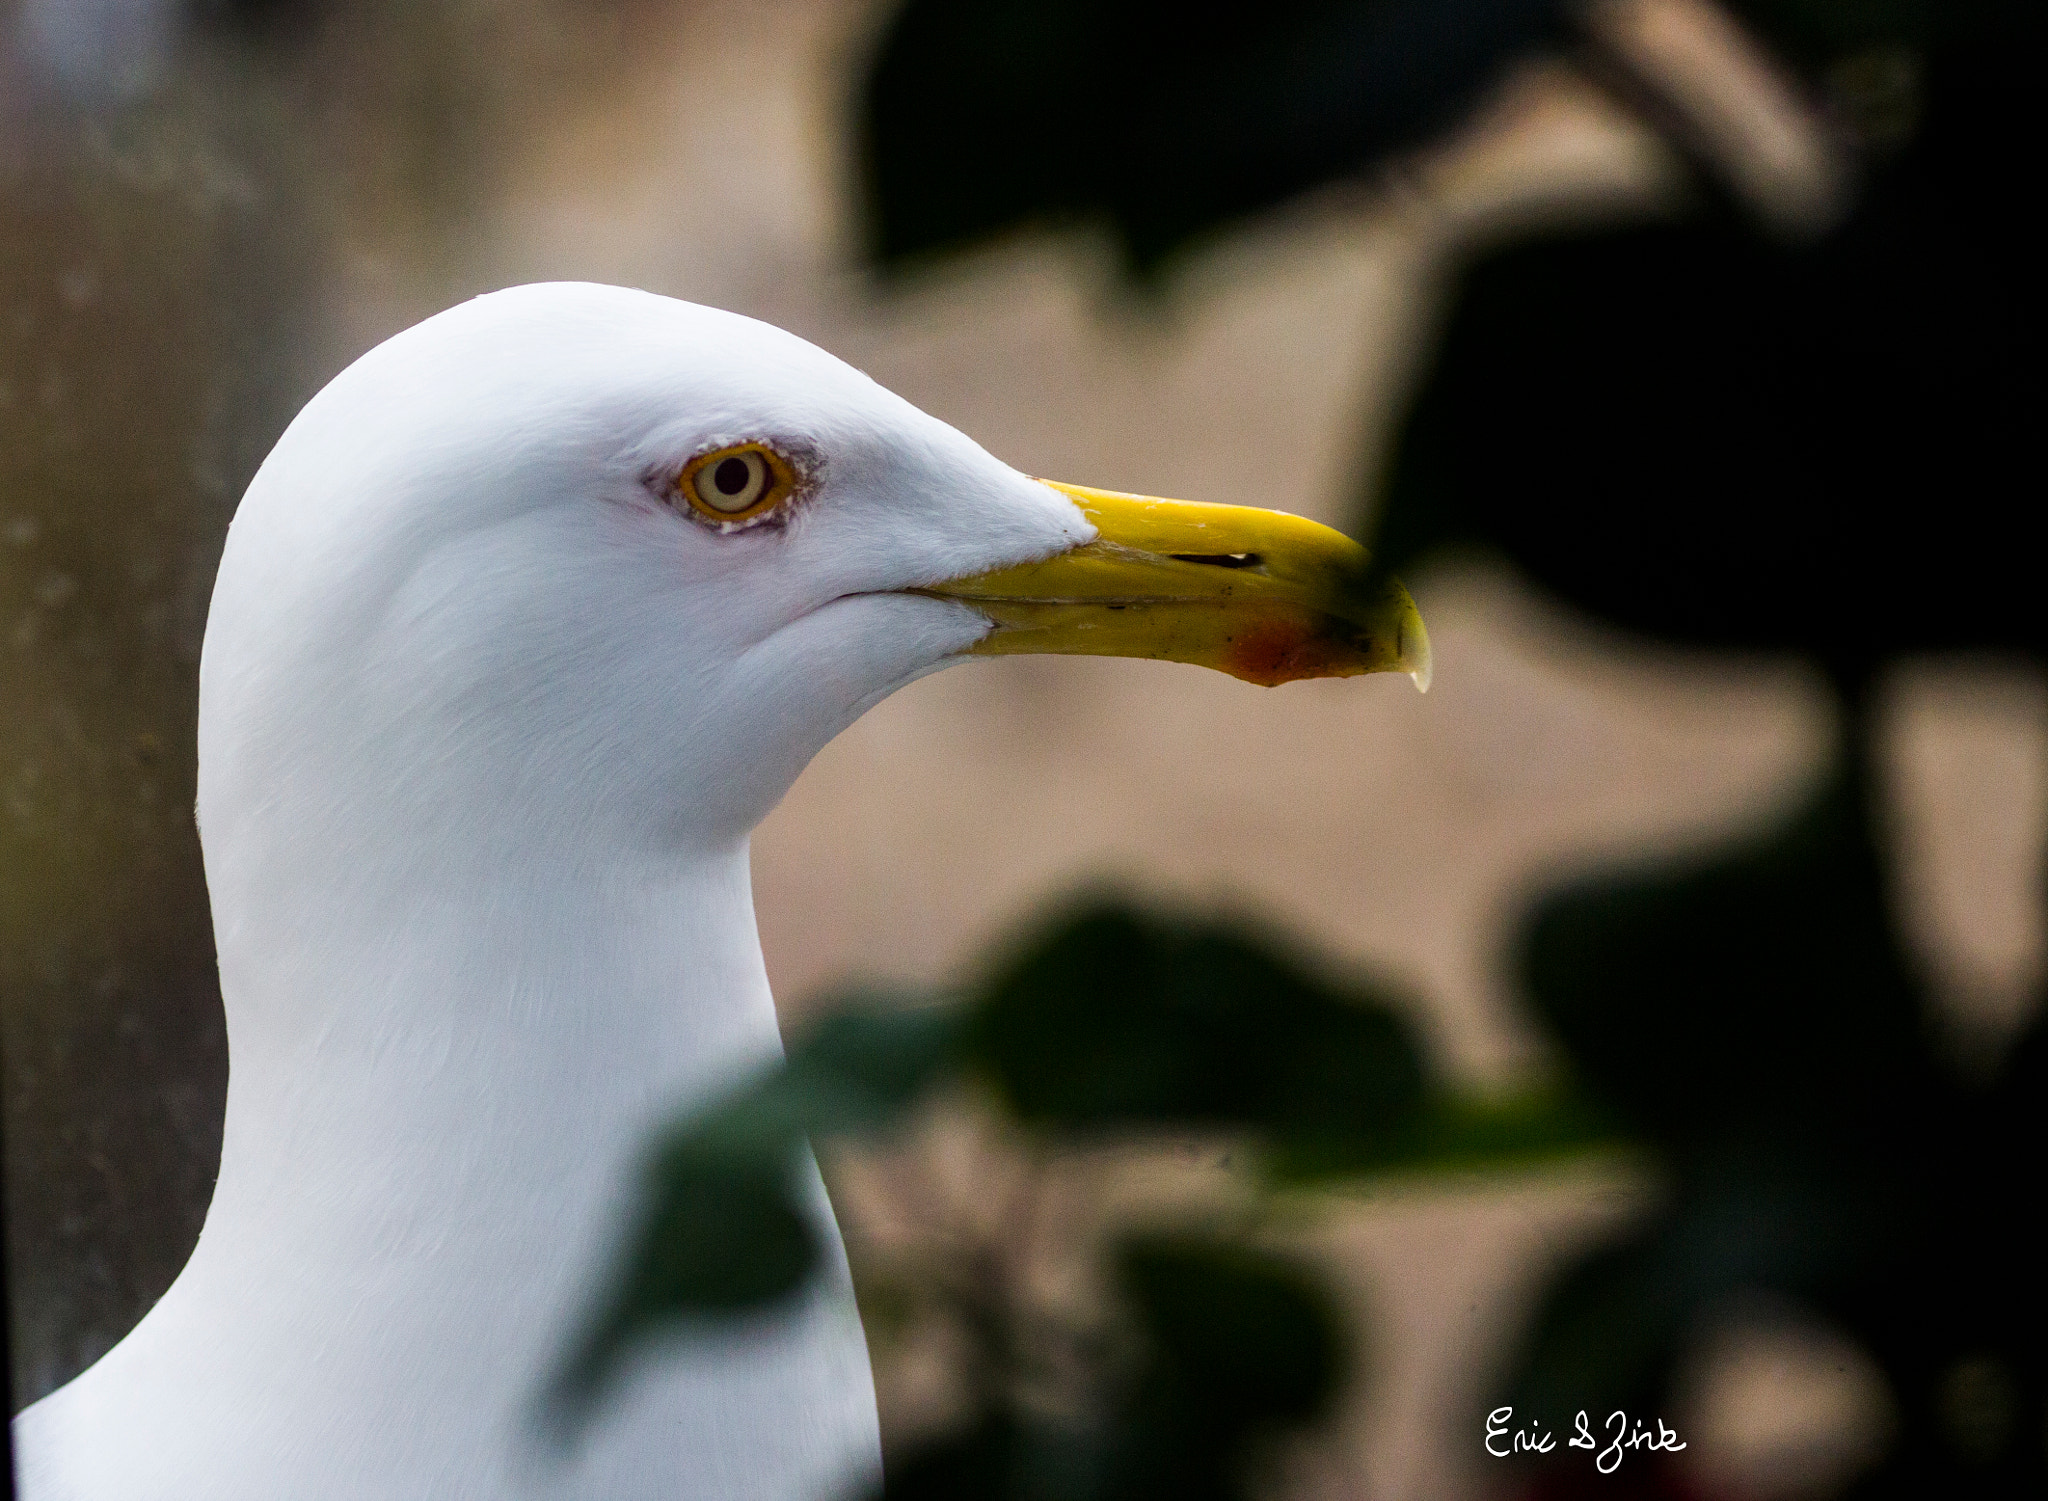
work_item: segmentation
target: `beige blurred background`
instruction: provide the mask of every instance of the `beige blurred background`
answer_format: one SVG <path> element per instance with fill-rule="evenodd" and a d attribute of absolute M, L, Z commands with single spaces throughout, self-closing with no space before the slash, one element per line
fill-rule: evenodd
<path fill-rule="evenodd" d="M 247 29 L 180 26 L 143 0 L 68 7 L 18 0 L 0 13 L 0 943 L 17 1404 L 61 1381 L 107 1346 L 176 1272 L 211 1178 L 225 1068 L 190 817 L 193 676 L 212 568 L 237 491 L 300 399 L 377 340 L 473 292 L 538 278 L 614 280 L 765 317 L 821 343 L 1026 471 L 1118 489 L 1274 506 L 1353 527 L 1462 253 L 1532 216 L 1667 213 L 1679 166 L 1651 134 L 1553 62 L 1516 73 L 1462 131 L 1381 179 L 1257 222 L 1179 265 L 1155 299 L 1120 292 L 1107 244 L 1084 233 L 1031 232 L 889 286 L 865 273 L 850 126 L 859 63 L 888 7 L 870 0 L 359 7 Z M 1820 688 L 1793 662 L 1656 653 L 1579 620 L 1476 560 L 1411 579 L 1436 643 L 1437 685 L 1423 698 L 1399 678 L 1258 688 L 1169 664 L 1049 658 L 981 662 L 905 690 L 827 748 L 754 841 L 762 940 L 787 1023 L 847 978 L 943 983 L 1048 902 L 1089 884 L 1256 916 L 1406 995 L 1440 1065 L 1470 1085 L 1510 1090 L 1551 1066 L 1500 962 L 1529 886 L 1625 853 L 1704 842 L 1751 824 L 1817 772 L 1830 726 Z M 1342 1421 L 1297 1477 L 1303 1494 L 1413 1499 L 1485 1492 L 1490 1481 L 1472 1412 L 1544 1273 L 1646 1204 L 1656 1184 L 1615 1163 L 1492 1179 L 1365 1189 L 1308 1218 L 1302 1231 L 1358 1303 L 1369 1359 Z M 1903 913 L 1965 1054 L 2009 1034 L 2048 951 L 2037 898 L 2048 813 L 2048 685 L 2011 662 L 1915 662 L 1888 685 L 1887 776 Z M 1815 1329 L 1703 1330 L 1689 1426 L 1701 1466 L 1758 1494 L 1790 1494 L 1851 1468 L 1882 1434 L 1882 1394 Z M 943 1363 L 883 1360 L 884 1425 L 914 1425 L 943 1403 Z M 1101 1179 L 1199 1199 L 1199 1163 Z M 977 1146 L 954 1143 L 952 1171 L 974 1177 Z"/>

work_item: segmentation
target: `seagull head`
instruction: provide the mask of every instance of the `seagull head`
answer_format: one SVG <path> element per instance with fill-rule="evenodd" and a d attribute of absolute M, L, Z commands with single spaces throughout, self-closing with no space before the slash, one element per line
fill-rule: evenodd
<path fill-rule="evenodd" d="M 1125 655 L 1195 662 L 1258 683 L 1396 669 L 1427 685 L 1428 643 L 1409 597 L 1338 532 L 1281 512 L 1114 494 L 1029 478 L 833 356 L 789 333 L 737 315 L 620 288 L 555 283 L 493 293 L 431 318 L 361 357 L 307 406 L 266 461 L 233 524 L 213 606 L 203 666 L 202 776 L 332 786 L 337 770 L 377 790 L 387 814 L 420 831 L 523 807 L 572 840 L 725 842 L 745 835 L 828 739 L 895 688 L 971 655 L 1033 652 Z M 463 845 L 494 861 L 532 842 L 530 826 L 506 842 L 472 838 Z"/>
<path fill-rule="evenodd" d="M 226 538 L 200 662 L 198 807 L 232 1058 L 216 1191 L 193 1259 L 142 1324 L 80 1380 L 37 1405 L 16 1427 L 29 1488 L 83 1497 L 481 1494 L 573 1496 L 842 1494 L 880 1473 L 873 1390 L 843 1258 L 801 1308 L 648 1363 L 563 1469 L 529 1431 L 535 1383 L 558 1362 L 571 1313 L 610 1258 L 609 1227 L 642 1200 L 642 1154 L 660 1123 L 776 1057 L 778 1026 L 753 916 L 745 837 L 821 746 L 871 704 L 921 675 L 975 654 L 1084 653 L 1186 660 L 1259 683 L 1392 669 L 1427 678 L 1427 644 L 1409 598 L 1337 532 L 1275 512 L 1113 494 L 1031 479 L 802 339 L 743 318 L 619 288 L 547 284 L 484 296 L 395 336 L 343 371 L 301 411 L 253 479 Z M 824 1188 L 809 1166 L 810 1205 L 829 1227 Z"/>

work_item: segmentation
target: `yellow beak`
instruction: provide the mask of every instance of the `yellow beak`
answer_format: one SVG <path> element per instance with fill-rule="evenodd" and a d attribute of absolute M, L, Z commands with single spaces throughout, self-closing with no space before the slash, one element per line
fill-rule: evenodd
<path fill-rule="evenodd" d="M 933 586 L 923 592 L 969 602 L 997 625 L 972 651 L 981 654 L 1086 654 L 1171 660 L 1199 664 L 1257 684 L 1385 671 L 1405 672 L 1426 692 L 1432 671 L 1428 637 L 1411 597 L 1398 581 L 1373 569 L 1364 547 L 1331 528 L 1284 512 L 1157 499 L 1047 482 L 1073 500 L 1100 531 L 1096 540 L 1049 559 Z"/>

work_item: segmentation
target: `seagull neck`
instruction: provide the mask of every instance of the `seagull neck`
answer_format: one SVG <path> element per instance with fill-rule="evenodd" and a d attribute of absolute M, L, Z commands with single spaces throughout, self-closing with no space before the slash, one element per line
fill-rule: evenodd
<path fill-rule="evenodd" d="M 754 923 L 745 842 L 720 849 L 573 871 L 540 863 L 467 886 L 364 871 L 360 861 L 291 869 L 288 880 L 239 884 L 241 920 L 220 942 L 230 1046 L 230 1082 L 220 1181 L 195 1265 L 255 1249 L 273 1258 L 291 1244 L 312 1276 L 363 1284 L 366 1296 L 436 1308 L 470 1277 L 551 1301 L 520 1306 L 574 1306 L 576 1267 L 588 1276 L 632 1195 L 650 1135 L 665 1117 L 776 1054 L 780 1044 Z"/>

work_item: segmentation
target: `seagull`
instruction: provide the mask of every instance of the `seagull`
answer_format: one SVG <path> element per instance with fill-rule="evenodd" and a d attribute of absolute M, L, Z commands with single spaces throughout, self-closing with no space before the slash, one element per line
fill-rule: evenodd
<path fill-rule="evenodd" d="M 429 1497 L 807 1501 L 856 1493 L 881 1473 L 874 1390 L 844 1255 L 813 1163 L 808 1194 L 832 1253 L 820 1284 L 778 1311 L 644 1350 L 571 1448 L 542 1438 L 535 1403 L 579 1331 L 644 1190 L 645 1154 L 660 1125 L 777 1059 L 781 1044 L 752 909 L 748 835 L 829 739 L 897 688 L 970 656 L 1041 651 L 1198 662 L 1259 684 L 1391 669 L 1428 685 L 1429 647 L 1411 600 L 1339 532 L 1275 511 L 1159 500 L 1034 480 L 802 338 L 742 316 L 627 289 L 559 282 L 491 293 L 430 318 L 363 355 L 302 409 L 251 482 L 226 540 L 202 649 L 197 804 L 232 1059 L 217 1187 L 190 1263 L 134 1330 L 85 1373 L 24 1411 L 13 1427 L 24 1501 L 309 1501 Z"/>

